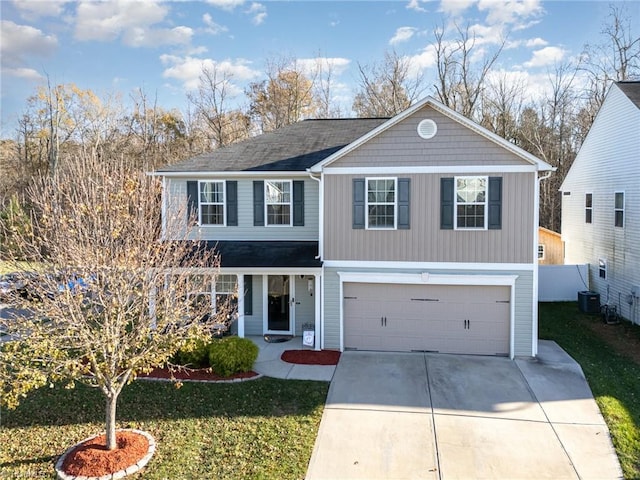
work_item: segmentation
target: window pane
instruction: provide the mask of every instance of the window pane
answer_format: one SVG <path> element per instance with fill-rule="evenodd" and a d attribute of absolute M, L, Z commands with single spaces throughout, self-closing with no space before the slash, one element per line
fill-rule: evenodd
<path fill-rule="evenodd" d="M 624 193 L 620 192 L 616 193 L 615 194 L 615 208 L 618 209 L 623 209 L 624 207 Z"/>
<path fill-rule="evenodd" d="M 223 205 L 201 205 L 201 220 L 202 224 L 207 225 L 224 225 L 224 209 Z"/>
<path fill-rule="evenodd" d="M 394 205 L 369 205 L 369 227 L 388 228 L 394 228 Z"/>
<path fill-rule="evenodd" d="M 592 195 L 591 193 L 587 193 L 585 197 L 585 205 L 587 208 L 591 208 L 592 206 Z"/>
<path fill-rule="evenodd" d="M 592 223 L 592 209 L 588 208 L 585 212 L 585 223 Z"/>
<path fill-rule="evenodd" d="M 367 181 L 368 227 L 373 228 L 395 228 L 395 186 L 396 182 L 395 179 L 370 179 Z"/>
<path fill-rule="evenodd" d="M 223 293 L 227 294 L 234 293 L 236 288 L 236 275 L 218 275 L 216 279 L 216 293 L 218 294 Z"/>
<path fill-rule="evenodd" d="M 486 193 L 487 179 L 484 177 L 462 177 L 456 179 L 456 197 L 457 209 L 456 207 L 457 228 L 485 228 L 485 219 Z"/>
<path fill-rule="evenodd" d="M 484 228 L 484 205 L 458 205 L 457 210 L 457 226 L 460 228 Z"/>
<path fill-rule="evenodd" d="M 224 191 L 222 182 L 209 182 L 205 183 L 201 183 L 200 186 L 201 190 L 201 194 L 200 198 L 201 202 L 210 203 L 220 203 L 224 202 Z"/>
<path fill-rule="evenodd" d="M 270 225 L 290 225 L 290 205 L 267 205 L 267 223 Z"/>
<path fill-rule="evenodd" d="M 616 210 L 615 213 L 615 226 L 618 227 L 623 227 L 624 219 L 624 211 L 620 210 Z"/>
<path fill-rule="evenodd" d="M 266 182 L 266 203 L 290 203 L 290 182 Z"/>

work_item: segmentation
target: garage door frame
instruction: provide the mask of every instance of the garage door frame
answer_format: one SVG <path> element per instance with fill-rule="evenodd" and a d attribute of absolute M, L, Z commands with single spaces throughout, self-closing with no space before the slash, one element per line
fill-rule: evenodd
<path fill-rule="evenodd" d="M 438 285 L 483 286 L 505 286 L 510 287 L 509 334 L 509 358 L 514 359 L 515 331 L 515 285 L 518 275 L 484 275 L 462 274 L 434 274 L 425 272 L 421 273 L 391 273 L 369 272 L 339 272 L 340 286 L 340 350 L 344 352 L 344 283 L 364 283 L 397 284 Z"/>

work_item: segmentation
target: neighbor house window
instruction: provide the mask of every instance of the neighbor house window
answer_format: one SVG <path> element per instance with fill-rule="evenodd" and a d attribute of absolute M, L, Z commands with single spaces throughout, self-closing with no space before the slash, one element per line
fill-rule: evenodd
<path fill-rule="evenodd" d="M 397 178 L 370 178 L 366 180 L 367 186 L 367 228 L 374 229 L 396 229 L 396 202 Z"/>
<path fill-rule="evenodd" d="M 199 184 L 199 219 L 200 225 L 225 225 L 225 181 L 201 181 Z"/>
<path fill-rule="evenodd" d="M 592 223 L 592 193 L 586 193 L 585 196 L 585 223 Z"/>
<path fill-rule="evenodd" d="M 265 181 L 265 204 L 267 225 L 280 225 L 291 226 L 292 189 L 292 181 Z"/>
<path fill-rule="evenodd" d="M 615 227 L 624 227 L 624 192 L 615 192 Z"/>
<path fill-rule="evenodd" d="M 607 264 L 606 260 L 602 259 L 599 259 L 599 278 L 606 279 L 607 273 Z"/>
<path fill-rule="evenodd" d="M 455 177 L 455 199 L 456 229 L 487 229 L 487 177 Z"/>
<path fill-rule="evenodd" d="M 545 257 L 545 245 L 543 244 L 538 244 L 538 258 L 539 260 L 543 260 Z"/>

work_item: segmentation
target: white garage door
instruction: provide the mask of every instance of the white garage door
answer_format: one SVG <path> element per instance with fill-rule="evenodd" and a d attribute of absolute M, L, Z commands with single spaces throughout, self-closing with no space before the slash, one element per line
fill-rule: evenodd
<path fill-rule="evenodd" d="M 344 347 L 348 349 L 392 351 L 429 351 L 445 353 L 491 355 L 509 355 L 510 303 L 510 287 L 500 286 L 478 286 L 344 283 Z"/>

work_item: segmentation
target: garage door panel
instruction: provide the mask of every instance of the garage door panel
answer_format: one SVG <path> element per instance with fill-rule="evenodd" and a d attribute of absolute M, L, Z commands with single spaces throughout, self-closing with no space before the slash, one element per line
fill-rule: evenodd
<path fill-rule="evenodd" d="M 351 348 L 393 351 L 406 351 L 417 350 L 488 355 L 509 354 L 510 287 L 489 286 L 366 284 L 355 284 L 345 283 L 344 288 L 344 336 L 345 348 Z"/>

